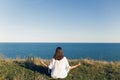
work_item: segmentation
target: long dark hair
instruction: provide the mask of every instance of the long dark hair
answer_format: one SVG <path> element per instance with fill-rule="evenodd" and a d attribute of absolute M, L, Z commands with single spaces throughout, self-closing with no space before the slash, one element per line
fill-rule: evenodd
<path fill-rule="evenodd" d="M 55 60 L 60 60 L 64 57 L 63 52 L 61 47 L 57 47 L 55 53 L 53 57 Z"/>

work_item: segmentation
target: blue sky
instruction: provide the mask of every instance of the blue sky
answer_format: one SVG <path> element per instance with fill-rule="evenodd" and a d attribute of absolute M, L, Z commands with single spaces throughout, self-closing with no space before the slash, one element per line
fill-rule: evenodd
<path fill-rule="evenodd" d="M 0 42 L 120 42 L 120 0 L 0 0 Z"/>

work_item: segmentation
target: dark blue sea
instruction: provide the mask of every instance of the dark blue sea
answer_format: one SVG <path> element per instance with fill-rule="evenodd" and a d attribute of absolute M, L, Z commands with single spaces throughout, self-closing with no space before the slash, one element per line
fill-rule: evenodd
<path fill-rule="evenodd" d="M 62 46 L 64 54 L 67 58 L 72 59 L 81 59 L 88 58 L 98 60 L 115 61 L 120 61 L 120 43 L 0 43 L 0 55 L 3 55 L 8 58 L 15 58 L 17 57 L 22 58 L 26 58 L 27 56 L 31 56 L 38 57 L 46 59 L 51 59 L 53 57 L 56 47 L 60 46 L 61 48 Z"/>

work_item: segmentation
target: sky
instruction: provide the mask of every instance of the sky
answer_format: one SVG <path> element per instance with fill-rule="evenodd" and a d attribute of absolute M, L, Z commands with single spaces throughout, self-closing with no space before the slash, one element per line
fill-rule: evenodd
<path fill-rule="evenodd" d="M 0 0 L 0 42 L 120 42 L 120 0 Z"/>

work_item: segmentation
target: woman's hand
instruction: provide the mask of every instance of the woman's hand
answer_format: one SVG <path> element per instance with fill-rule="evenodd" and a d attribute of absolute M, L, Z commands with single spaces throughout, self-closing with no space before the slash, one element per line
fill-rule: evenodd
<path fill-rule="evenodd" d="M 44 64 L 44 61 L 42 60 L 39 61 L 41 62 L 39 63 Z"/>
<path fill-rule="evenodd" d="M 82 64 L 79 62 L 78 65 L 79 66 Z"/>
<path fill-rule="evenodd" d="M 48 67 L 48 65 L 43 62 L 45 61 L 41 60 L 40 61 L 40 62 L 43 66 Z"/>
<path fill-rule="evenodd" d="M 70 71 L 71 70 L 73 69 L 76 68 L 81 65 L 80 61 L 79 63 L 75 65 L 70 67 Z"/>

